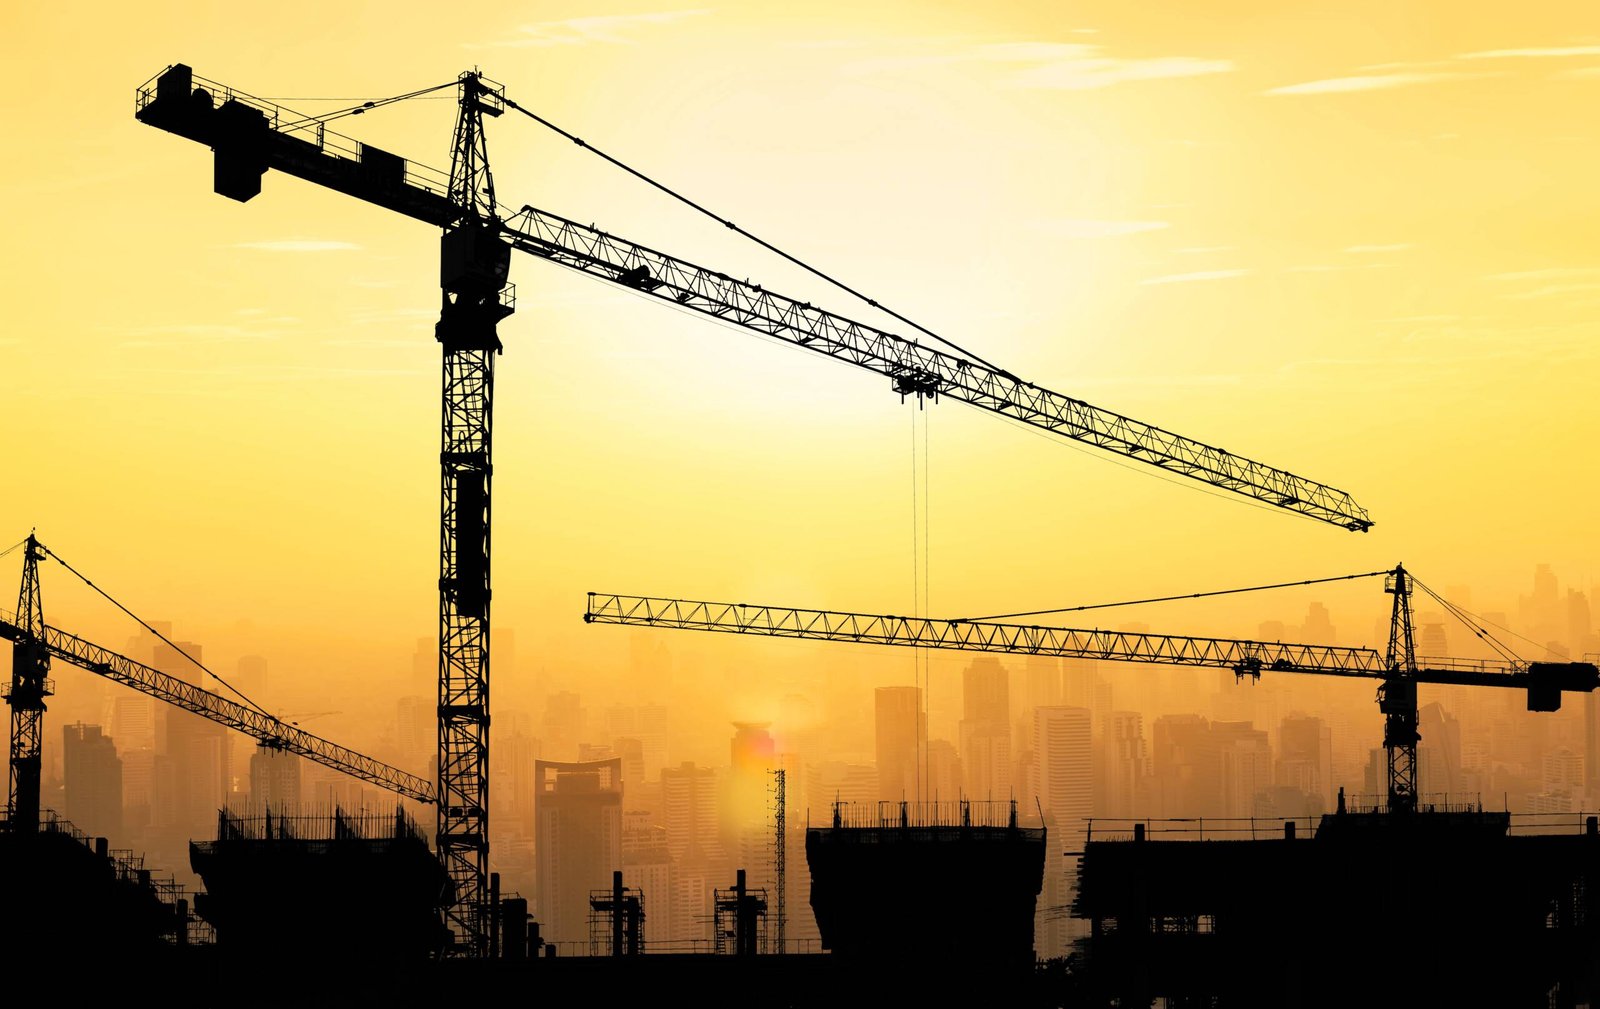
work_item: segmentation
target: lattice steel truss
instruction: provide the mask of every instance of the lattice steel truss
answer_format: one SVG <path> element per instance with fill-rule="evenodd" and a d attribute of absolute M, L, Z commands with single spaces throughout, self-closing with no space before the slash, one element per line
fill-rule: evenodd
<path fill-rule="evenodd" d="M 1389 755 L 1391 811 L 1406 812 L 1416 807 L 1417 683 L 1507 687 L 1527 690 L 1529 710 L 1557 711 L 1562 691 L 1588 692 L 1600 687 L 1600 669 L 1591 663 L 1419 659 L 1415 656 L 1409 605 L 1410 576 L 1399 566 L 1389 574 L 1385 590 L 1396 595 L 1386 654 L 1365 648 L 1078 629 L 983 620 L 947 620 L 664 598 L 590 593 L 584 621 L 869 644 L 1084 658 L 1111 661 L 1222 668 L 1257 678 L 1264 671 L 1381 679 L 1379 705 L 1386 718 L 1385 745 Z"/>
<path fill-rule="evenodd" d="M 46 707 L 44 698 L 53 692 L 53 683 L 48 679 L 49 653 L 44 641 L 45 633 L 37 563 L 45 557 L 43 548 L 31 533 L 24 544 L 24 567 L 14 635 L 7 635 L 13 642 L 12 676 L 6 696 L 11 712 L 7 818 L 12 830 L 37 832 L 40 813 L 40 778 L 42 751 L 42 722 Z"/>

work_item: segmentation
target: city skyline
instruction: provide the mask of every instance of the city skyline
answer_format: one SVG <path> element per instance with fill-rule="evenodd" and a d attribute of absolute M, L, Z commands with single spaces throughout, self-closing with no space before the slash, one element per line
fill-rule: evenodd
<path fill-rule="evenodd" d="M 1395 778 L 1372 682 L 1267 671 L 1255 684 L 1230 672 L 611 628 L 588 622 L 585 593 L 607 591 L 966 620 L 1007 619 L 1184 635 L 1383 647 L 1390 618 L 1380 573 L 1401 563 L 1425 582 L 1414 606 L 1419 654 L 1472 659 L 1496 654 L 1450 611 L 1460 605 L 1524 660 L 1600 660 L 1600 541 L 1593 516 L 1600 261 L 1585 236 L 1600 217 L 1600 140 L 1579 129 L 1600 90 L 1600 29 L 1582 4 L 1541 2 L 1466 18 L 1441 0 L 1261 5 L 1000 2 L 971 10 L 892 2 L 687 9 L 492 0 L 445 28 L 432 10 L 288 1 L 268 26 L 161 0 L 86 20 L 67 7 L 11 11 L 7 111 L 17 147 L 0 184 L 14 214 L 0 385 L 14 437 L 0 527 L 41 538 L 45 620 L 211 690 L 192 654 L 276 716 L 459 793 L 432 835 L 454 882 L 449 927 L 483 948 L 488 866 L 562 944 L 590 942 L 589 895 L 612 883 L 656 896 L 669 941 L 724 943 L 724 911 L 773 894 L 772 771 L 786 774 L 790 830 L 809 846 L 834 803 L 1016 802 L 1028 830 L 1072 831 L 1091 818 L 1306 818 L 1363 804 Z M 858 370 L 739 327 L 644 270 L 602 285 L 529 256 L 511 256 L 517 310 L 484 342 L 467 304 L 505 279 L 446 262 L 441 330 L 438 229 L 374 208 L 418 166 L 449 166 L 456 76 L 471 66 L 507 89 L 485 126 L 501 221 L 526 202 L 697 263 L 739 290 L 775 293 L 975 358 L 1000 406 L 904 366 Z M 235 812 L 395 808 L 393 797 L 57 661 L 42 743 L 44 801 L 192 884 L 188 844 Z M 1418 694 L 1420 790 L 1519 813 L 1575 815 L 1600 805 L 1600 697 L 1530 715 L 1515 691 L 1426 686 Z M 247 205 L 214 194 L 212 155 L 135 120 L 135 88 L 175 63 L 312 116 L 357 105 L 331 127 L 358 138 L 365 203 L 273 170 Z M 1301 482 L 1246 502 L 1233 476 L 1174 477 L 1186 448 L 1101 450 L 1056 437 L 1025 400 L 1041 387 L 1185 436 L 1349 492 L 1376 524 L 1307 522 Z M 211 143 L 252 183 L 250 154 L 182 67 L 138 98 L 145 124 Z M 498 375 L 493 468 L 486 420 L 439 441 L 439 349 Z M 1041 957 L 1067 951 L 1076 862 L 1058 843 L 1046 863 L 1034 932 Z M 590 154 L 599 148 L 713 209 L 711 224 Z M 814 941 L 803 863 L 786 888 L 797 940 Z M 456 392 L 488 414 L 487 387 L 456 375 Z M 314 131 L 329 179 L 351 167 Z M 511 108 L 546 117 L 585 140 L 549 133 Z M 142 633 L 99 594 L 152 621 Z M 486 502 L 494 473 L 493 577 Z M 800 259 L 866 293 L 845 294 Z"/>

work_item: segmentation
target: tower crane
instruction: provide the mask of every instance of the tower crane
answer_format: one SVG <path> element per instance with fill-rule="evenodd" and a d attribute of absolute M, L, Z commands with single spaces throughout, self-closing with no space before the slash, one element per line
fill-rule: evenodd
<path fill-rule="evenodd" d="M 16 614 L 0 610 L 0 637 L 13 643 L 12 677 L 4 693 L 12 709 L 7 819 L 11 830 L 35 831 L 39 822 L 43 714 L 54 686 L 48 676 L 51 660 L 68 663 L 253 737 L 263 746 L 296 754 L 412 800 L 427 803 L 436 802 L 435 786 L 427 780 L 310 733 L 285 720 L 227 698 L 44 623 L 38 563 L 52 555 L 32 534 L 24 542 L 22 585 Z"/>
<path fill-rule="evenodd" d="M 460 74 L 450 172 L 443 173 L 327 130 L 325 123 L 196 75 L 188 65 L 173 64 L 137 90 L 136 118 L 150 125 L 209 146 L 214 152 L 213 191 L 243 203 L 259 195 L 266 170 L 274 169 L 441 228 L 441 313 L 434 333 L 443 350 L 439 597 L 439 762 L 436 846 L 457 892 L 447 915 L 454 938 L 453 955 L 482 956 L 489 946 L 485 908 L 488 840 L 487 761 L 489 702 L 491 431 L 494 357 L 502 350 L 496 326 L 515 310 L 514 291 L 507 281 L 512 248 L 883 375 L 903 398 L 945 396 L 1194 480 L 1350 530 L 1365 531 L 1373 524 L 1366 511 L 1345 492 L 1029 383 L 966 352 L 948 353 L 530 206 L 508 214 L 496 198 L 484 135 L 484 120 L 512 110 L 537 118 L 476 71 Z"/>
<path fill-rule="evenodd" d="M 1525 689 L 1528 711 L 1559 711 L 1563 691 L 1588 692 L 1600 687 L 1600 668 L 1589 662 L 1498 662 L 1416 657 L 1411 613 L 1412 575 L 1400 565 L 1383 574 L 1386 592 L 1393 596 L 1388 644 L 1383 652 L 1367 648 L 1081 629 L 986 620 L 949 620 L 664 598 L 589 593 L 584 622 L 720 632 L 840 642 L 1219 668 L 1258 680 L 1263 671 L 1379 679 L 1378 702 L 1385 719 L 1384 741 L 1388 766 L 1387 802 L 1391 813 L 1409 813 L 1417 808 L 1418 683 Z"/>

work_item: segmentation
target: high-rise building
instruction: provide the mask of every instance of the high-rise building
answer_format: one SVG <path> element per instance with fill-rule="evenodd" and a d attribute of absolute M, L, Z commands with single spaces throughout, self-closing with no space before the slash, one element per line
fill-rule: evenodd
<path fill-rule="evenodd" d="M 770 722 L 734 722 L 735 733 L 730 742 L 730 766 L 734 774 L 764 773 L 772 767 L 775 751 L 775 743 L 769 731 Z"/>
<path fill-rule="evenodd" d="M 1094 775 L 1091 712 L 1086 707 L 1050 706 L 1036 709 L 1034 716 L 1033 747 L 1036 764 L 1038 798 L 1047 819 L 1059 823 L 1088 819 L 1093 813 Z"/>
<path fill-rule="evenodd" d="M 1307 617 L 1299 629 L 1299 640 L 1304 643 L 1332 645 L 1337 642 L 1336 630 L 1325 605 L 1320 602 L 1310 602 Z M 1280 637 L 1270 640 L 1281 640 Z"/>
<path fill-rule="evenodd" d="M 1323 810 L 1333 809 L 1332 730 L 1321 718 L 1293 712 L 1280 723 L 1278 754 L 1275 770 L 1275 781 L 1278 786 L 1292 788 L 1321 800 Z"/>
<path fill-rule="evenodd" d="M 231 764 L 232 749 L 227 729 L 221 725 L 186 711 L 172 709 L 165 711 L 164 753 L 171 763 L 174 789 L 175 834 L 167 840 L 181 844 L 196 836 L 205 836 L 213 827 L 218 810 L 227 807 L 232 797 Z M 176 648 L 160 642 L 154 647 L 152 665 L 161 671 L 192 683 L 199 683 L 199 670 L 189 657 L 202 662 L 202 646 L 191 642 L 180 642 Z"/>
<path fill-rule="evenodd" d="M 1034 781 L 1052 849 L 1060 851 L 1081 849 L 1087 820 L 1092 816 L 1096 773 L 1092 735 L 1092 713 L 1087 707 L 1045 706 L 1034 710 L 1033 739 Z M 1056 857 L 1046 858 L 1043 896 L 1036 920 L 1036 949 L 1045 956 L 1061 956 L 1075 933 L 1072 923 L 1059 910 L 1051 914 L 1048 909 L 1070 906 L 1077 859 Z"/>
<path fill-rule="evenodd" d="M 1113 711 L 1103 737 L 1102 750 L 1104 754 L 1104 794 L 1103 813 L 1115 817 L 1133 817 L 1149 814 L 1150 782 L 1153 772 L 1151 755 L 1142 731 L 1143 715 L 1135 711 Z"/>
<path fill-rule="evenodd" d="M 1419 729 L 1421 738 L 1417 745 L 1418 777 L 1417 788 L 1422 793 L 1448 796 L 1455 801 L 1466 801 L 1474 798 L 1463 774 L 1462 761 L 1461 728 L 1457 719 L 1438 702 L 1432 702 L 1419 709 Z"/>
<path fill-rule="evenodd" d="M 537 915 L 545 935 L 554 942 L 588 941 L 589 891 L 609 886 L 612 872 L 622 867 L 622 786 L 620 758 L 588 762 L 561 762 L 540 760 L 535 762 L 536 872 Z"/>
<path fill-rule="evenodd" d="M 675 862 L 697 864 L 721 859 L 724 853 L 721 842 L 717 776 L 714 769 L 698 767 L 692 762 L 685 762 L 678 767 L 663 769 L 661 781 L 667 847 Z"/>
<path fill-rule="evenodd" d="M 876 687 L 874 698 L 876 763 L 878 772 L 878 799 L 889 801 L 920 801 L 925 791 L 921 778 L 920 753 L 926 741 L 926 715 L 922 710 L 921 688 L 913 686 Z"/>
<path fill-rule="evenodd" d="M 1273 781 L 1272 756 L 1267 732 L 1255 729 L 1249 722 L 1212 722 L 1211 731 L 1221 816 L 1246 819 L 1255 815 L 1257 794 L 1270 788 Z"/>
<path fill-rule="evenodd" d="M 614 738 L 611 749 L 623 762 L 623 781 L 631 786 L 644 784 L 646 779 L 643 741 L 636 737 L 619 736 Z"/>
<path fill-rule="evenodd" d="M 121 689 L 111 702 L 110 734 L 123 752 L 139 749 L 156 750 L 158 743 L 156 709 L 157 701 L 152 697 Z"/>
<path fill-rule="evenodd" d="M 540 737 L 546 753 L 566 760 L 576 755 L 578 744 L 585 734 L 588 712 L 582 707 L 580 695 L 566 691 L 547 695 Z"/>
<path fill-rule="evenodd" d="M 75 723 L 63 727 L 64 813 L 67 819 L 84 832 L 118 841 L 122 840 L 123 766 L 111 737 L 103 735 L 101 726 Z"/>
<path fill-rule="evenodd" d="M 1014 785 L 1013 779 L 1008 671 L 997 659 L 985 655 L 969 664 L 963 674 L 963 716 L 960 722 L 960 748 L 967 797 L 976 800 L 1005 800 L 1011 798 Z"/>
<path fill-rule="evenodd" d="M 298 755 L 285 750 L 262 746 L 252 752 L 249 763 L 249 806 L 256 811 L 265 809 L 277 814 L 293 814 L 301 804 L 303 759 Z"/>
<path fill-rule="evenodd" d="M 649 812 L 641 810 L 628 810 L 623 812 L 622 859 L 623 885 L 640 891 L 644 904 L 646 942 L 668 951 L 673 950 L 673 880 L 674 868 L 666 841 L 666 828 L 656 823 Z"/>
<path fill-rule="evenodd" d="M 1027 655 L 1024 664 L 1024 674 L 1027 691 L 1026 695 L 1028 709 L 1062 705 L 1064 698 L 1061 662 L 1058 657 L 1043 655 Z"/>
<path fill-rule="evenodd" d="M 877 771 L 874 765 L 847 763 L 843 761 L 823 761 L 807 765 L 805 791 L 807 804 L 805 808 L 813 823 L 829 822 L 835 802 L 855 806 L 868 806 L 874 803 L 879 793 L 877 782 Z M 796 822 L 797 808 L 791 803 L 788 815 L 790 822 Z"/>
<path fill-rule="evenodd" d="M 924 790 L 928 800 L 946 802 L 961 797 L 963 779 L 959 755 L 955 744 L 948 740 L 938 739 L 929 741 L 926 748 L 926 780 Z"/>

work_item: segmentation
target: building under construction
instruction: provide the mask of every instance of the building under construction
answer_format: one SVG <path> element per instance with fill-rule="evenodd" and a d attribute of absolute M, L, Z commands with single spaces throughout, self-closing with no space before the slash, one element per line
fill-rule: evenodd
<path fill-rule="evenodd" d="M 205 892 L 196 897 L 196 911 L 215 928 L 219 954 L 225 959 L 258 962 L 315 962 L 330 957 L 369 964 L 427 960 L 448 942 L 440 912 L 450 898 L 449 879 L 421 829 L 399 809 L 381 813 L 335 810 L 319 815 L 241 817 L 222 811 L 215 841 L 190 842 L 191 867 L 205 882 Z"/>
<path fill-rule="evenodd" d="M 831 826 L 806 829 L 806 855 L 812 879 L 811 903 L 824 947 L 842 961 L 879 964 L 937 963 L 978 967 L 998 979 L 1010 968 L 1025 976 L 1034 964 L 1033 935 L 1036 901 L 1042 887 L 1046 848 L 1045 828 L 1018 826 L 1016 804 L 962 801 L 958 803 L 884 803 L 859 808 L 835 802 Z"/>
<path fill-rule="evenodd" d="M 1091 931 L 1073 959 L 1073 975 L 1084 1005 L 1332 1006 L 1587 1006 L 1600 996 L 1600 922 L 1592 905 L 1600 880 L 1600 833 L 1592 816 L 1560 833 L 1522 834 L 1509 814 L 1468 806 L 1425 806 L 1414 812 L 1342 808 L 1338 812 L 1323 816 L 1309 837 L 1289 821 L 1273 840 L 1171 840 L 1162 822 L 1123 824 L 1116 835 L 1086 842 L 1073 913 L 1089 920 Z"/>
<path fill-rule="evenodd" d="M 188 897 L 169 876 L 146 868 L 140 855 L 110 847 L 106 837 L 89 837 L 49 809 L 36 822 L 21 830 L 10 819 L 0 820 L 0 890 L 7 913 L 0 934 L 5 934 L 7 954 L 17 963 L 47 961 L 70 949 L 93 949 L 102 962 L 109 959 L 164 963 L 182 954 L 199 928 L 191 920 Z"/>

